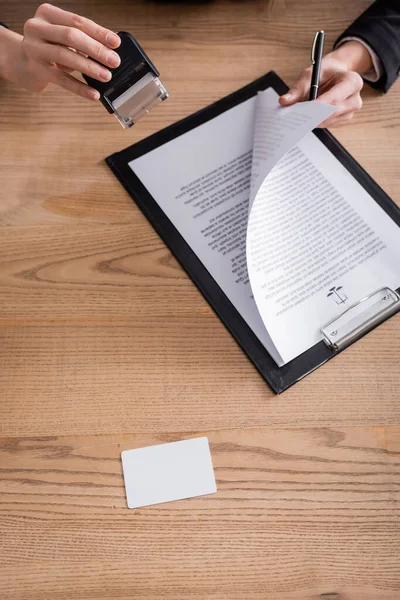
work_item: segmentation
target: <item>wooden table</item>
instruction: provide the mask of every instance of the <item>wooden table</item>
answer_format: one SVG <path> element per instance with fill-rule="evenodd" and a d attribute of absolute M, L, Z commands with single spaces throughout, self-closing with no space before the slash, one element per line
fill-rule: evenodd
<path fill-rule="evenodd" d="M 112 28 L 133 31 L 159 68 L 172 98 L 131 131 L 123 131 L 103 109 L 52 87 L 39 97 L 0 83 L 1 179 L 0 220 L 0 595 L 3 600 L 203 600 L 398 600 L 400 596 L 400 411 L 399 390 L 400 318 L 394 318 L 282 395 L 275 397 L 103 162 L 104 158 L 217 99 L 273 68 L 290 84 L 308 60 L 313 33 L 322 26 L 328 33 L 328 45 L 370 0 L 291 0 L 173 4 L 123 0 L 68 1 L 61 4 Z M 218 487 L 216 495 L 138 510 L 127 510 L 120 459 L 121 450 L 199 435 L 209 436 Z M 334 133 L 393 198 L 400 200 L 400 87 L 398 83 L 385 98 L 366 88 L 364 109 L 354 122 Z M 21 32 L 23 22 L 34 13 L 35 1 L 1 2 L 2 20 Z"/>

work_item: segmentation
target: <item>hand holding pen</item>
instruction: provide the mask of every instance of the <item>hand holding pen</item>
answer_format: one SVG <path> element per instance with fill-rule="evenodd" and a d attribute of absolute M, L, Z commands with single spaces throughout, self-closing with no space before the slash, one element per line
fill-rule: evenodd
<path fill-rule="evenodd" d="M 363 81 L 359 73 L 364 73 L 373 65 L 370 55 L 363 45 L 356 41 L 350 41 L 345 43 L 332 52 L 322 57 L 321 39 L 318 43 L 318 33 L 314 40 L 312 57 L 316 63 L 321 50 L 321 64 L 312 64 L 301 72 L 300 76 L 287 94 L 280 97 L 281 106 L 291 105 L 297 102 L 311 99 L 338 106 L 339 110 L 326 120 L 320 127 L 334 127 L 350 120 L 362 106 L 360 92 L 363 86 Z"/>

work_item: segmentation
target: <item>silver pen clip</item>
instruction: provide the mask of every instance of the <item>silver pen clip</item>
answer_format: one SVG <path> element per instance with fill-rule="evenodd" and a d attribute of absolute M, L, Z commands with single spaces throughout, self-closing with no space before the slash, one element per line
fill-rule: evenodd
<path fill-rule="evenodd" d="M 319 34 L 323 34 L 325 32 L 322 30 L 318 32 L 315 35 L 312 48 L 311 51 L 311 64 L 315 64 L 315 48 L 317 39 L 319 35 Z"/>

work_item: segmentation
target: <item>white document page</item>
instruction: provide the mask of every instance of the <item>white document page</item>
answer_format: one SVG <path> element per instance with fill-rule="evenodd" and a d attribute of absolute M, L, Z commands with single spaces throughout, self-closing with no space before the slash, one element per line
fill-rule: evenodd
<path fill-rule="evenodd" d="M 400 229 L 367 192 L 313 134 L 309 134 L 285 155 L 253 193 L 254 197 L 249 217 L 247 240 L 247 258 L 249 277 L 256 302 L 263 321 L 284 362 L 288 362 L 323 339 L 320 328 L 354 303 L 382 287 L 397 288 L 400 283 Z M 273 111 L 264 105 L 264 114 L 260 126 L 256 128 L 255 138 L 262 129 L 263 123 L 273 116 Z M 259 135 L 258 146 L 268 137 Z"/>
<path fill-rule="evenodd" d="M 257 98 L 253 97 L 181 136 L 130 162 L 130 166 L 193 250 L 278 365 L 283 365 L 282 358 L 271 340 L 255 304 L 248 278 L 246 259 L 246 237 L 248 217 L 255 109 Z M 322 104 L 316 110 L 307 103 L 307 109 L 297 106 L 281 110 L 288 116 L 274 130 L 274 150 L 269 158 L 270 169 L 277 159 L 302 136 L 335 110 Z M 278 95 L 273 91 L 268 89 L 265 93 L 266 103 L 276 110 Z"/>
<path fill-rule="evenodd" d="M 238 105 L 206 123 L 130 162 L 130 166 L 192 249 L 267 350 L 279 365 L 281 360 L 262 321 L 253 298 L 247 274 L 246 259 L 246 238 L 252 157 L 254 113 L 256 97 Z"/>

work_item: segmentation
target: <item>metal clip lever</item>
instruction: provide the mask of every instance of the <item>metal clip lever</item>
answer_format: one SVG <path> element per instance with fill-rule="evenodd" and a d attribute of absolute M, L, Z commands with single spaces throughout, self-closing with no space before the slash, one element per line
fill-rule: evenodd
<path fill-rule="evenodd" d="M 389 288 L 381 288 L 355 303 L 337 317 L 333 319 L 323 327 L 321 329 L 324 341 L 331 349 L 336 350 L 342 349 L 357 339 L 363 334 L 370 330 L 393 314 L 400 310 L 400 295 Z"/>

